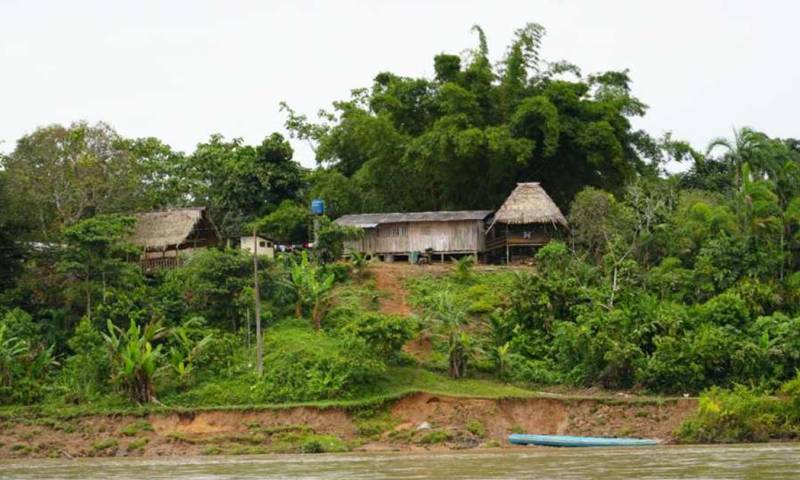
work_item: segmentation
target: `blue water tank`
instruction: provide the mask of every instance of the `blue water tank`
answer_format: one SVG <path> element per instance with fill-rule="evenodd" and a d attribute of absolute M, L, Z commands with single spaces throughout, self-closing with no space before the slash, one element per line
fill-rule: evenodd
<path fill-rule="evenodd" d="M 325 205 L 323 200 L 319 199 L 313 199 L 311 203 L 311 210 L 314 215 L 323 215 L 325 211 Z"/>

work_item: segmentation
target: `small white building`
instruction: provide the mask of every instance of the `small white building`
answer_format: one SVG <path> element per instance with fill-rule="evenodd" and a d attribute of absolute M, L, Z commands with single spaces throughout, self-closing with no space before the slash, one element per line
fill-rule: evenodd
<path fill-rule="evenodd" d="M 240 245 L 241 249 L 251 254 L 256 251 L 258 255 L 267 257 L 274 260 L 275 249 L 275 245 L 273 241 L 267 238 L 258 236 L 257 235 L 255 244 L 252 236 L 244 236 L 240 238 Z"/>

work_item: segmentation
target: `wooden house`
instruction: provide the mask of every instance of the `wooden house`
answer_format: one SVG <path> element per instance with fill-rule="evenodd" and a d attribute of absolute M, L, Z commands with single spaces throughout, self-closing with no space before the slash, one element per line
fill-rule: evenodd
<path fill-rule="evenodd" d="M 185 255 L 191 254 L 193 250 L 220 245 L 222 240 L 219 232 L 209 217 L 204 207 L 165 210 L 136 214 L 136 223 L 133 234 L 129 237 L 128 241 L 142 249 L 140 264 L 145 272 L 163 269 L 171 269 L 180 265 L 179 253 Z"/>
<path fill-rule="evenodd" d="M 535 248 L 542 246 L 568 229 L 568 222 L 558 207 L 538 182 L 517 183 L 515 189 L 495 214 L 490 225 L 487 229 L 486 248 L 487 255 L 494 258 L 504 258 L 507 263 L 513 260 L 514 255 L 530 255 Z"/>
<path fill-rule="evenodd" d="M 537 248 L 567 229 L 567 220 L 538 182 L 519 183 L 497 212 L 489 210 L 395 213 L 379 213 L 346 215 L 334 221 L 339 225 L 356 226 L 365 230 L 362 239 L 345 242 L 345 251 L 355 251 L 374 254 L 381 258 L 390 260 L 417 252 L 429 251 L 440 258 L 465 254 L 482 255 L 491 259 L 511 261 L 515 255 L 529 255 Z"/>
<path fill-rule="evenodd" d="M 427 250 L 443 259 L 445 255 L 477 254 L 485 250 L 485 221 L 493 212 L 489 210 L 455 211 L 357 214 L 342 216 L 334 222 L 340 225 L 362 227 L 365 233 L 361 239 L 345 242 L 345 251 L 368 252 L 390 261 L 399 256 L 406 256 L 414 252 L 423 252 Z"/>

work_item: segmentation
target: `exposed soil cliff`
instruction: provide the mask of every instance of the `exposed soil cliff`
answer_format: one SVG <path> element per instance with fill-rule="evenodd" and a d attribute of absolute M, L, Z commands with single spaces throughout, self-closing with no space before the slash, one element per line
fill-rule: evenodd
<path fill-rule="evenodd" d="M 696 407 L 696 402 L 689 399 L 649 402 L 625 399 L 620 401 L 548 398 L 495 400 L 448 397 L 421 393 L 408 396 L 379 409 L 355 411 L 306 407 L 241 411 L 208 411 L 156 414 L 140 417 L 129 415 L 93 415 L 67 419 L 46 417 L 4 418 L 0 424 L 0 458 L 24 457 L 139 456 L 303 452 L 358 450 L 402 450 L 497 447 L 508 448 L 506 437 L 512 432 L 614 436 L 636 436 L 656 438 L 669 443 L 672 439 L 672 433 Z"/>

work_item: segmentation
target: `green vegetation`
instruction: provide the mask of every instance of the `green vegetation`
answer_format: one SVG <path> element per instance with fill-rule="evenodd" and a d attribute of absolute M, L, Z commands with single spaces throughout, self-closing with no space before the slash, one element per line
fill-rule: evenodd
<path fill-rule="evenodd" d="M 127 425 L 120 430 L 120 433 L 125 436 L 136 436 L 144 432 L 152 432 L 153 428 L 151 424 L 144 420 L 138 420 Z"/>
<path fill-rule="evenodd" d="M 51 420 L 54 428 L 75 428 L 64 419 L 89 412 L 139 413 L 210 408 L 279 408 L 299 404 L 370 411 L 413 391 L 492 398 L 536 396 L 539 385 L 563 384 L 669 395 L 703 394 L 699 414 L 680 431 L 684 439 L 698 441 L 753 440 L 794 437 L 798 428 L 796 375 L 800 357 L 800 140 L 772 138 L 748 127 L 734 131 L 733 138 L 715 140 L 703 154 L 668 134 L 659 140 L 631 128 L 631 118 L 644 115 L 647 107 L 633 95 L 627 71 L 584 75 L 571 63 L 547 62 L 538 56 L 545 29 L 532 23 L 518 30 L 497 69 L 489 57 L 484 32 L 477 26 L 478 46 L 465 58 L 442 53 L 434 59 L 435 78 L 411 78 L 384 71 L 315 123 L 284 106 L 291 133 L 314 144 L 319 167 L 309 172 L 293 160 L 290 144 L 276 133 L 254 146 L 215 135 L 186 155 L 154 139 L 125 139 L 105 123 L 44 126 L 19 139 L 13 151 L 0 160 L 0 415 Z M 540 181 L 570 219 L 569 235 L 538 250 L 533 268 L 479 267 L 470 256 L 457 260 L 451 272 L 407 279 L 413 316 L 381 313 L 380 302 L 392 292 L 377 291 L 367 254 L 356 253 L 342 263 L 343 240 L 357 238 L 359 230 L 337 226 L 328 215 L 313 219 L 305 206 L 311 198 L 324 198 L 331 217 L 348 212 L 496 208 L 518 181 Z M 314 222 L 320 227 L 312 252 L 257 259 L 259 291 L 253 289 L 253 258 L 234 248 L 195 249 L 174 271 L 145 273 L 135 261 L 141 252 L 128 243 L 136 213 L 144 210 L 206 205 L 227 243 L 255 231 L 281 242 L 304 243 Z M 351 446 L 303 429 L 254 433 L 207 447 L 208 454 L 271 451 L 338 451 Z M 382 414 L 361 416 L 357 427 L 363 436 L 375 437 L 393 428 L 395 419 Z M 263 325 L 264 364 L 256 365 L 255 313 Z M 428 444 L 450 440 L 447 432 L 435 430 L 416 440 Z M 662 164 L 670 160 L 690 163 L 685 173 L 667 174 Z M 134 438 L 148 430 L 144 421 L 125 426 L 120 434 Z M 485 435 L 486 426 L 471 422 L 466 429 L 477 438 Z M 97 452 L 117 449 L 116 440 L 108 439 L 92 448 Z M 195 441 L 177 434 L 174 441 Z"/>
<path fill-rule="evenodd" d="M 780 440 L 797 439 L 800 434 L 800 376 L 783 385 L 778 392 L 778 396 L 765 395 L 764 390 L 738 386 L 731 390 L 724 390 L 714 386 L 701 396 L 698 412 L 689 420 L 683 424 L 677 434 L 683 442 L 700 443 L 763 442 L 771 440 Z"/>
<path fill-rule="evenodd" d="M 111 451 L 115 451 L 118 447 L 119 443 L 116 439 L 112 438 L 107 438 L 97 442 L 92 445 L 91 449 L 93 453 L 98 454 L 103 454 Z"/>

